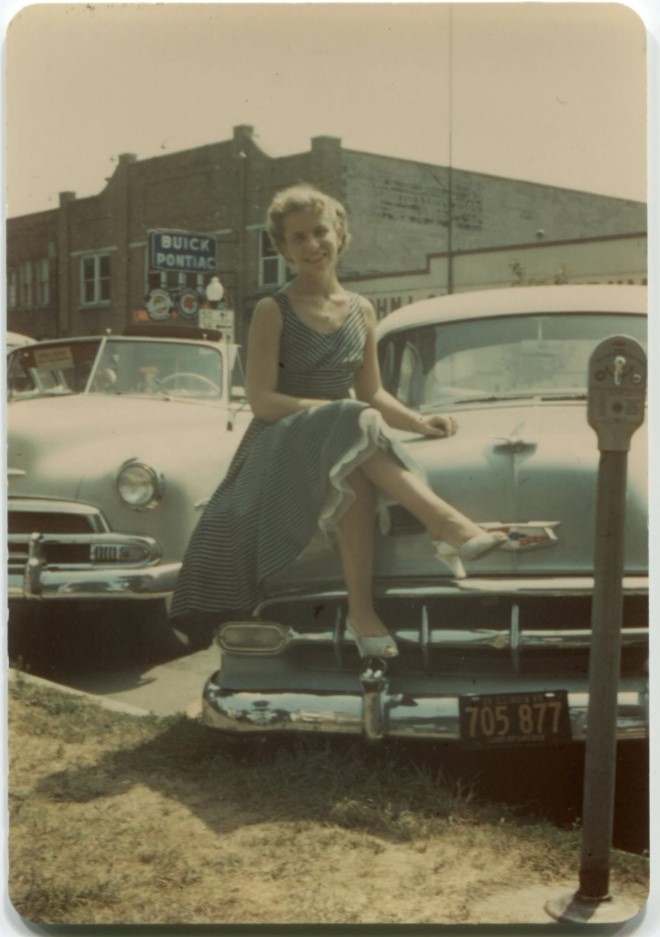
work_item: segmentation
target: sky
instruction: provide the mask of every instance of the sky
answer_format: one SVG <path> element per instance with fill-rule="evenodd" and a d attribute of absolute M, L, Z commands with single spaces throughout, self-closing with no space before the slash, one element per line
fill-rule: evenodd
<path fill-rule="evenodd" d="M 646 90 L 646 28 L 638 10 L 658 21 L 646 0 L 637 0 L 636 9 L 613 3 L 277 3 L 43 4 L 25 7 L 10 0 L 4 25 L 5 112 L 4 116 L 6 213 L 10 217 L 57 207 L 62 190 L 84 197 L 101 192 L 123 152 L 144 159 L 230 139 L 235 125 L 252 124 L 258 145 L 272 158 L 308 151 L 312 136 L 337 136 L 347 148 L 637 200 L 647 199 Z"/>

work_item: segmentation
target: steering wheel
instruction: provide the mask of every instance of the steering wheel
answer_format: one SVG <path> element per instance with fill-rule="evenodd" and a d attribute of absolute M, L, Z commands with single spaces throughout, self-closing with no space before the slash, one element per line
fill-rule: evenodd
<path fill-rule="evenodd" d="M 172 390 L 180 380 L 196 382 L 203 389 L 207 391 L 210 390 L 215 394 L 220 394 L 221 388 L 210 379 L 194 372 L 175 372 L 159 380 L 159 384 L 164 387 L 169 388 L 170 384 L 174 385 Z"/>

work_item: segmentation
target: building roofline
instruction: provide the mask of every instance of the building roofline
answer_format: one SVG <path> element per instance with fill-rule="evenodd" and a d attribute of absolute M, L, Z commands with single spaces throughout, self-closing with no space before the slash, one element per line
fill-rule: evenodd
<path fill-rule="evenodd" d="M 537 187 L 595 197 L 611 199 L 621 202 L 627 202 L 634 205 L 648 205 L 647 201 L 627 198 L 594 191 L 573 188 L 510 176 L 506 176 L 453 166 L 452 171 L 457 173 L 508 182 L 520 183 Z M 348 148 L 342 148 L 344 153 L 410 163 L 432 169 L 439 169 L 448 171 L 450 167 L 445 164 L 438 164 L 410 158 L 370 152 Z"/>

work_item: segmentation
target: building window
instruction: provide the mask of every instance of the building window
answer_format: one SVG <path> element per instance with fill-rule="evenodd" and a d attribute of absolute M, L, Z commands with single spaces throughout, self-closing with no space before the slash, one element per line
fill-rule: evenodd
<path fill-rule="evenodd" d="M 19 302 L 22 307 L 31 307 L 33 294 L 33 270 L 31 261 L 22 261 L 19 266 Z"/>
<path fill-rule="evenodd" d="M 97 254 L 83 257 L 81 263 L 81 305 L 93 305 L 109 302 L 111 294 L 110 259 L 110 254 Z"/>
<path fill-rule="evenodd" d="M 285 281 L 286 273 L 286 263 L 283 257 L 273 248 L 267 231 L 265 229 L 259 232 L 259 286 L 279 286 Z"/>
<path fill-rule="evenodd" d="M 50 301 L 50 267 L 48 258 L 44 258 L 37 261 L 35 265 L 36 269 L 36 304 L 42 306 L 47 306 Z"/>
<path fill-rule="evenodd" d="M 8 308 L 12 309 L 17 307 L 18 290 L 17 273 L 15 268 L 9 268 L 8 272 L 7 293 L 7 300 Z"/>

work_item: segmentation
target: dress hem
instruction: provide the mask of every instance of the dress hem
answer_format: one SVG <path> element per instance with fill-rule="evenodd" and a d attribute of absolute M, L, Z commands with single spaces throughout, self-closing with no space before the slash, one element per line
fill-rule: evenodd
<path fill-rule="evenodd" d="M 318 528 L 324 538 L 331 538 L 336 532 L 339 521 L 355 500 L 355 494 L 347 479 L 349 475 L 375 453 L 378 449 L 391 451 L 405 467 L 419 476 L 423 475 L 420 466 L 410 458 L 403 447 L 387 433 L 386 425 L 380 413 L 372 407 L 366 407 L 360 415 L 359 424 L 361 432 L 357 441 L 329 471 L 329 487 L 319 515 Z M 396 502 L 381 492 L 377 492 L 376 513 L 381 534 L 387 534 L 390 528 L 389 506 Z"/>

